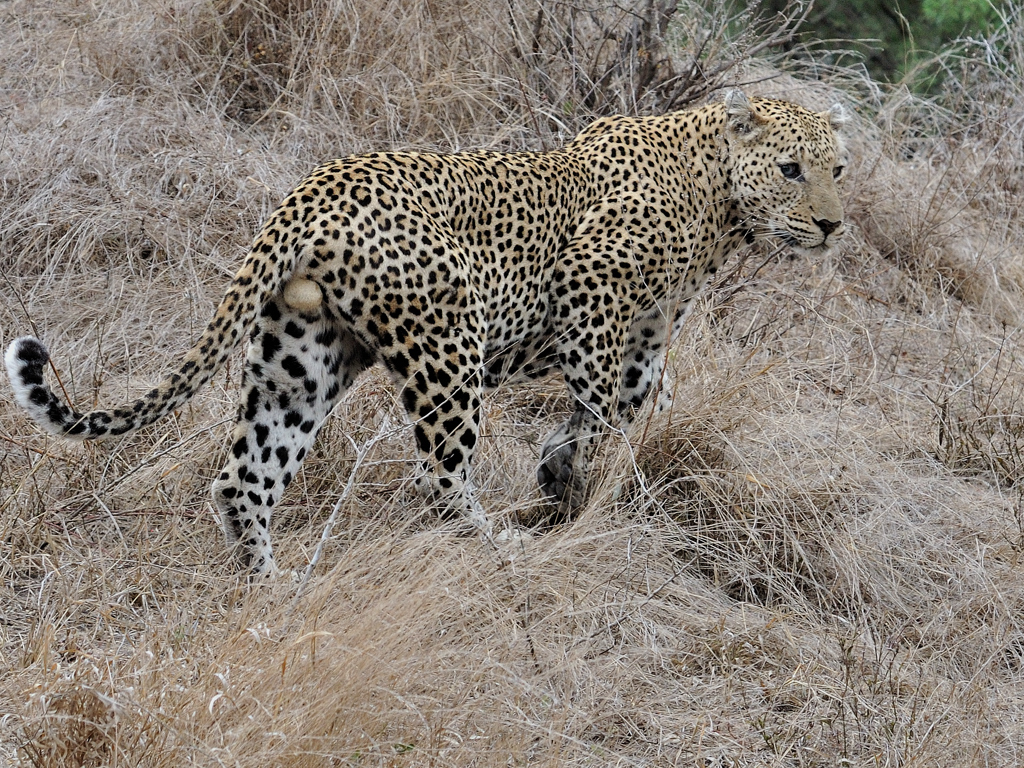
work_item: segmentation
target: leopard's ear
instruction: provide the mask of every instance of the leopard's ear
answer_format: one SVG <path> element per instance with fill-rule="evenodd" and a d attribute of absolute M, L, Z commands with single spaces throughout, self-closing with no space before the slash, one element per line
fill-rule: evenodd
<path fill-rule="evenodd" d="M 727 125 L 729 132 L 742 139 L 751 138 L 757 134 L 760 128 L 766 124 L 765 120 L 759 116 L 744 92 L 738 89 L 733 89 L 726 92 L 724 101 L 728 118 Z"/>
<path fill-rule="evenodd" d="M 841 132 L 849 123 L 849 116 L 845 108 L 839 103 L 835 103 L 830 109 L 820 115 L 827 120 L 833 129 L 837 132 Z"/>

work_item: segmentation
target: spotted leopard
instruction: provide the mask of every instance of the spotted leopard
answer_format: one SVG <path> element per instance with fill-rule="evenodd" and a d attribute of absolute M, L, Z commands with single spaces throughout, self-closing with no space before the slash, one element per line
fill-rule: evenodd
<path fill-rule="evenodd" d="M 380 361 L 400 390 L 433 490 L 486 536 L 491 527 L 474 494 L 470 469 L 479 434 L 482 390 L 515 377 L 535 377 L 560 368 L 576 406 L 572 414 L 542 447 L 538 472 L 540 490 L 568 515 L 584 500 L 588 465 L 602 434 L 624 423 L 661 379 L 666 353 L 696 295 L 733 252 L 756 239 L 771 238 L 806 252 L 823 252 L 835 243 L 845 229 L 837 185 L 845 164 L 841 107 L 817 114 L 790 103 L 731 92 L 719 103 L 657 117 L 600 118 L 560 150 L 522 153 L 375 153 L 331 161 L 317 168 L 296 187 L 262 227 L 209 324 L 176 371 L 140 399 L 119 408 L 80 413 L 62 402 L 43 381 L 48 352 L 38 340 L 25 336 L 11 343 L 4 358 L 17 401 L 44 429 L 67 438 L 90 439 L 121 435 L 152 423 L 184 404 L 221 369 L 248 333 L 249 339 L 244 380 L 227 462 L 212 489 L 230 546 L 245 567 L 258 574 L 275 570 L 269 531 L 271 511 L 293 479 L 322 423 L 362 370 Z"/>

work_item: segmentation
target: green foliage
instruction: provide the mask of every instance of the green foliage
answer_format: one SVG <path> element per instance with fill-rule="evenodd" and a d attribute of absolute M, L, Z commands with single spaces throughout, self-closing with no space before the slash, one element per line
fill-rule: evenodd
<path fill-rule="evenodd" d="M 900 81 L 922 61 L 960 37 L 984 35 L 990 32 L 1000 24 L 1008 3 L 1003 0 L 818 0 L 802 28 L 801 43 L 824 41 L 830 47 L 851 47 L 861 53 L 872 76 L 883 81 Z M 749 4 L 776 14 L 793 5 L 792 0 L 749 0 Z"/>
<path fill-rule="evenodd" d="M 925 21 L 943 36 L 956 36 L 965 31 L 983 30 L 997 22 L 999 16 L 996 8 L 990 0 L 923 0 L 921 8 Z"/>

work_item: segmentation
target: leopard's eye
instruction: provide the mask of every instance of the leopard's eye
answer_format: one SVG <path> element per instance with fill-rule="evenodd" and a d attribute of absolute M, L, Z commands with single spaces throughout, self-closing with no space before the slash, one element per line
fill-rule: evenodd
<path fill-rule="evenodd" d="M 785 178 L 792 180 L 800 180 L 802 176 L 799 164 L 795 163 L 784 163 L 779 164 L 779 168 Z"/>
<path fill-rule="evenodd" d="M 833 170 L 833 175 L 834 179 L 839 179 L 842 174 L 844 170 L 844 166 L 838 165 Z"/>

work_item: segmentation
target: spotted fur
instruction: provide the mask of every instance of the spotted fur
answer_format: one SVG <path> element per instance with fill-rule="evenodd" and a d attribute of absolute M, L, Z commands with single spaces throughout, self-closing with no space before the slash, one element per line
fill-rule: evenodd
<path fill-rule="evenodd" d="M 588 464 L 602 433 L 626 421 L 661 377 L 667 346 L 678 333 L 688 307 L 706 282 L 743 243 L 771 237 L 808 252 L 821 252 L 835 243 L 844 229 L 836 181 L 844 168 L 840 108 L 818 114 L 786 102 L 748 98 L 735 90 L 722 103 L 657 117 L 611 117 L 598 120 L 562 149 L 539 153 L 377 153 L 327 162 L 302 181 L 264 225 L 205 331 L 174 373 L 143 397 L 123 407 L 80 414 L 58 399 L 44 381 L 45 347 L 31 336 L 14 340 L 4 357 L 17 400 L 46 430 L 69 438 L 90 439 L 130 433 L 180 407 L 223 366 L 236 346 L 249 334 L 246 370 L 228 461 L 212 488 L 229 542 L 245 567 L 260 573 L 275 569 L 269 535 L 271 510 L 297 472 L 322 422 L 361 371 L 377 361 L 385 365 L 399 388 L 435 491 L 483 532 L 490 528 L 473 495 L 469 467 L 478 441 L 481 389 L 515 377 L 535 377 L 559 367 L 576 402 L 575 411 L 542 448 L 538 477 L 542 491 L 569 514 L 584 498 Z"/>

